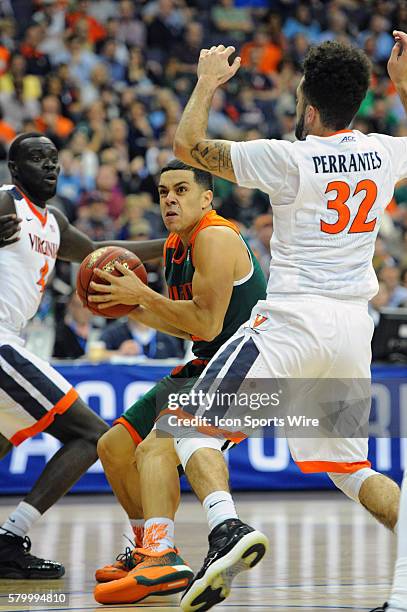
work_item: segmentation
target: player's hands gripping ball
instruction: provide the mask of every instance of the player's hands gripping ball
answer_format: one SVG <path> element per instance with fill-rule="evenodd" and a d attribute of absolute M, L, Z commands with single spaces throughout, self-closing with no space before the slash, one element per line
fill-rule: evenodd
<path fill-rule="evenodd" d="M 77 293 L 82 302 L 93 314 L 102 315 L 108 318 L 117 318 L 128 314 L 139 304 L 140 287 L 144 288 L 147 283 L 147 273 L 140 259 L 133 253 L 123 248 L 110 246 L 100 248 L 88 255 L 82 263 L 77 278 Z"/>

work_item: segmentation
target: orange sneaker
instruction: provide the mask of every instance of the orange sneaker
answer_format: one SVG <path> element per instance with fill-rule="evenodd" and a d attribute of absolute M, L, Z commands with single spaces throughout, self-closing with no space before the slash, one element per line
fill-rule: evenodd
<path fill-rule="evenodd" d="M 155 552 L 143 549 L 134 550 L 143 557 L 135 567 L 127 573 L 126 577 L 104 584 L 100 584 L 95 587 L 94 594 L 95 600 L 99 603 L 106 604 L 135 603 L 151 595 L 168 595 L 184 591 L 192 581 L 194 575 L 192 570 L 177 553 L 176 549 L 167 549 L 161 552 Z"/>
<path fill-rule="evenodd" d="M 141 555 L 136 551 L 139 549 L 131 549 L 130 547 L 126 547 L 125 552 L 120 554 L 116 558 L 116 562 L 110 565 L 107 565 L 102 568 L 96 569 L 95 576 L 96 581 L 103 583 L 121 579 L 126 577 L 129 571 L 136 567 L 137 564 L 143 559 L 143 555 Z"/>

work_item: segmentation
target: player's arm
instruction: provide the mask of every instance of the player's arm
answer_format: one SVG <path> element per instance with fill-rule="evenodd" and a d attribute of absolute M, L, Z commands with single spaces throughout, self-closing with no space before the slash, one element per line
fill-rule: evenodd
<path fill-rule="evenodd" d="M 65 215 L 57 209 L 49 207 L 56 219 L 60 228 L 61 238 L 60 246 L 57 258 L 72 262 L 80 262 L 90 253 L 98 248 L 106 246 L 118 246 L 127 249 L 135 254 L 143 261 L 154 259 L 161 257 L 165 240 L 161 239 L 157 240 L 141 241 L 112 241 L 94 242 L 82 232 L 69 223 Z"/>
<path fill-rule="evenodd" d="M 17 216 L 14 201 L 11 195 L 6 191 L 0 191 L 0 248 L 14 243 L 19 240 L 19 237 L 14 235 L 19 231 L 20 227 L 21 219 Z"/>
<path fill-rule="evenodd" d="M 150 312 L 164 320 L 170 325 L 182 330 L 191 336 L 196 336 L 208 341 L 212 340 L 220 333 L 232 293 L 238 249 L 241 248 L 241 241 L 231 229 L 223 227 L 211 227 L 201 231 L 197 237 L 194 250 L 194 263 L 195 269 L 192 286 L 192 300 L 173 301 L 159 294 L 143 284 L 133 272 L 117 264 L 116 268 L 122 272 L 123 277 L 115 277 L 104 271 L 97 271 L 98 275 L 111 285 L 92 283 L 92 288 L 104 295 L 93 295 L 88 298 L 93 303 L 98 303 L 102 313 L 104 304 L 106 308 L 117 304 L 141 304 Z"/>
<path fill-rule="evenodd" d="M 204 48 L 201 52 L 198 67 L 198 82 L 184 111 L 176 132 L 174 142 L 174 152 L 177 158 L 195 167 L 204 169 L 216 175 L 233 182 L 237 182 L 233 168 L 231 157 L 231 142 L 224 140 L 208 139 L 206 135 L 210 108 L 215 91 L 221 85 L 229 80 L 237 71 L 240 65 L 240 57 L 236 58 L 233 63 L 229 66 L 229 57 L 235 51 L 234 47 L 225 47 L 221 45 L 208 50 Z"/>
<path fill-rule="evenodd" d="M 389 75 L 398 93 L 406 113 L 407 115 L 407 35 L 405 32 L 394 30 L 393 34 L 395 41 L 387 66 Z"/>
<path fill-rule="evenodd" d="M 137 306 L 127 317 L 137 321 L 149 327 L 170 335 L 188 340 L 191 339 L 189 334 L 170 324 L 163 318 L 151 312 L 142 306 Z"/>

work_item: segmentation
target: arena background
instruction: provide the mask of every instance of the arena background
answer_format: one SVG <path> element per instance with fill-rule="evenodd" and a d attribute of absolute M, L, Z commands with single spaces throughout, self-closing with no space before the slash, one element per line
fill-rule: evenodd
<path fill-rule="evenodd" d="M 0 5 L 0 180 L 9 182 L 6 158 L 8 146 L 18 132 L 36 130 L 48 135 L 59 147 L 62 168 L 53 204 L 62 209 L 72 222 L 95 240 L 157 238 L 165 235 L 159 212 L 156 186 L 160 167 L 172 157 L 172 141 L 179 117 L 195 82 L 196 63 L 200 48 L 219 43 L 234 45 L 242 58 L 242 68 L 233 80 L 216 93 L 209 120 L 209 135 L 238 141 L 259 138 L 294 139 L 295 93 L 301 74 L 301 63 L 311 43 L 334 39 L 345 40 L 364 48 L 373 63 L 372 84 L 353 127 L 363 131 L 406 136 L 407 124 L 402 107 L 387 76 L 386 63 L 392 44 L 391 29 L 407 29 L 407 2 L 399 1 L 313 0 L 309 2 L 261 0 L 158 0 L 146 1 L 80 0 L 72 3 L 62 0 L 1 0 Z M 58 357 L 57 366 L 98 413 L 110 422 L 156 379 L 169 371 L 173 359 L 182 360 L 191 348 L 123 321 L 107 325 L 104 319 L 90 317 L 73 296 L 76 267 L 59 262 L 38 314 L 27 330 L 28 346 L 43 357 Z M 380 283 L 379 293 L 369 306 L 376 325 L 383 307 L 403 308 L 407 303 L 407 185 L 397 185 L 376 245 L 374 264 Z M 251 440 L 229 454 L 233 486 L 242 489 L 323 488 L 331 486 L 324 475 L 303 476 L 290 461 L 285 440 Z M 216 179 L 215 203 L 219 213 L 236 221 L 258 256 L 266 276 L 268 271 L 272 217 L 266 196 Z M 0 464 L 0 492 L 21 493 L 28 489 L 58 445 L 44 433 L 24 443 Z M 374 419 L 390 431 L 406 403 L 406 365 L 384 364 L 373 367 Z M 377 468 L 399 480 L 407 449 L 396 440 L 382 439 L 371 442 L 371 458 Z M 93 492 L 109 489 L 97 463 L 73 490 Z M 164 292 L 161 260 L 148 268 L 150 286 Z"/>

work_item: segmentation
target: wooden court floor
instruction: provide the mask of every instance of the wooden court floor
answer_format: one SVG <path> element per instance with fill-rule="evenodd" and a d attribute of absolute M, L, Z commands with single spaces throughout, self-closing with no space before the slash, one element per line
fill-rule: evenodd
<path fill-rule="evenodd" d="M 220 612 L 229 609 L 234 612 L 272 610 L 278 612 L 340 610 L 369 610 L 385 600 L 389 591 L 395 548 L 394 536 L 380 526 L 361 508 L 337 492 L 293 493 L 236 494 L 236 499 L 241 518 L 265 532 L 271 541 L 270 553 L 259 566 L 237 578 L 232 594 L 224 604 L 214 608 Z M 177 610 L 179 596 L 152 597 L 137 605 L 99 606 L 92 598 L 95 568 L 112 561 L 127 545 L 122 534 L 129 532 L 124 515 L 111 496 L 69 496 L 49 511 L 31 532 L 34 554 L 63 562 L 66 568 L 66 576 L 60 580 L 44 582 L 0 581 L 0 611 L 44 610 L 132 610 L 136 607 L 161 610 Z M 177 517 L 176 540 L 183 556 L 195 570 L 199 568 L 207 549 L 207 529 L 202 509 L 191 495 L 185 495 Z M 9 594 L 51 593 L 60 603 L 8 603 Z M 15 499 L 6 497 L 0 500 L 0 518 L 6 517 L 15 504 Z"/>

